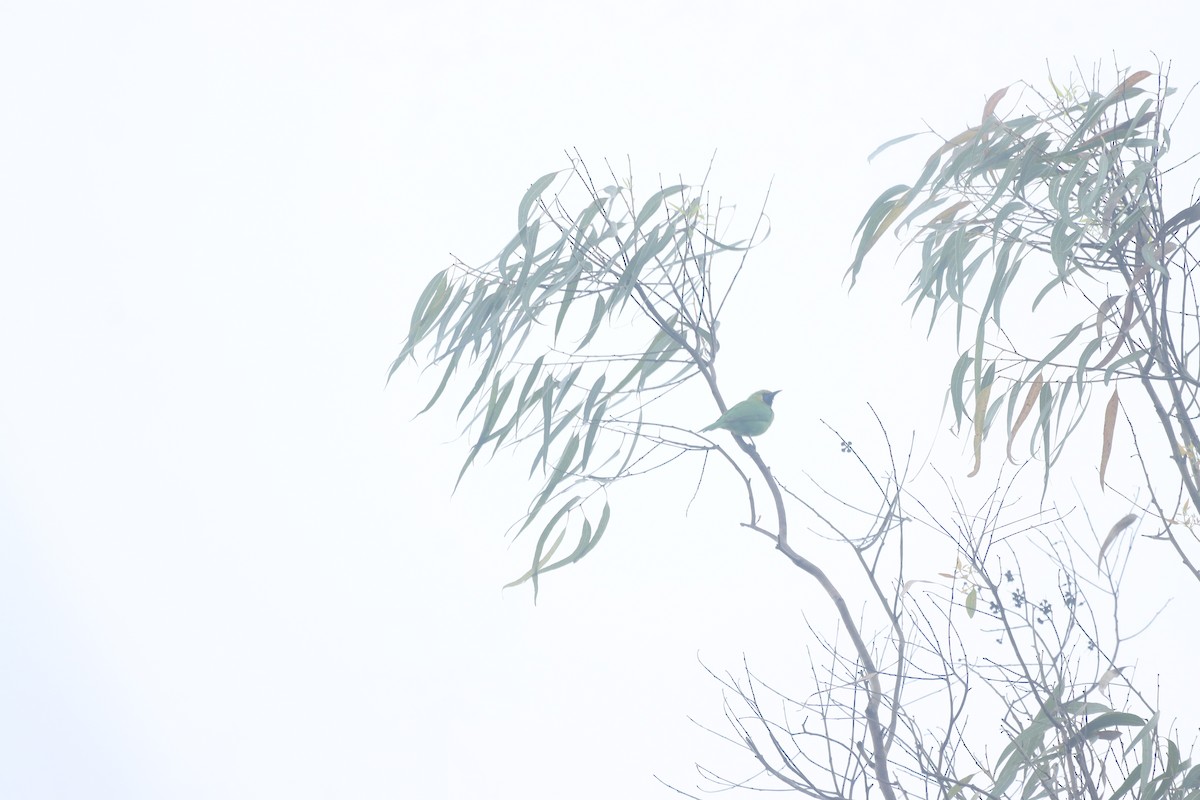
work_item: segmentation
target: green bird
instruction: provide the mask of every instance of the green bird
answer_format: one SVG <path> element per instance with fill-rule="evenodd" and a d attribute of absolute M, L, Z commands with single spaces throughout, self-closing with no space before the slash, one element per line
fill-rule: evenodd
<path fill-rule="evenodd" d="M 702 433 L 716 429 L 726 429 L 739 436 L 757 436 L 763 434 L 772 424 L 774 417 L 772 406 L 773 400 L 779 391 L 760 390 L 752 394 L 746 399 L 732 406 L 713 423 L 702 430 Z"/>

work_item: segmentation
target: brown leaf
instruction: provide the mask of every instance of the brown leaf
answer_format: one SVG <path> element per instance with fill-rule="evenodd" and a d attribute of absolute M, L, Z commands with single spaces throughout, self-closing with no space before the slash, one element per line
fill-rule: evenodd
<path fill-rule="evenodd" d="M 883 235 L 887 230 L 901 215 L 908 206 L 911 201 L 912 197 L 911 193 L 898 199 L 893 206 L 881 221 L 870 240 L 870 246 L 873 246 Z M 900 234 L 897 230 L 897 236 Z"/>
<path fill-rule="evenodd" d="M 1144 279 L 1152 271 L 1152 264 L 1142 264 L 1133 274 L 1130 279 L 1130 288 L 1134 287 Z"/>
<path fill-rule="evenodd" d="M 931 227 L 952 218 L 958 211 L 970 204 L 970 201 L 963 200 L 954 204 L 929 221 L 925 227 Z"/>
<path fill-rule="evenodd" d="M 1009 87 L 1004 87 L 993 94 L 986 103 L 983 112 L 981 122 L 986 123 L 988 119 L 994 112 L 999 103 L 1007 93 Z"/>
<path fill-rule="evenodd" d="M 1153 74 L 1147 70 L 1141 70 L 1130 75 L 1110 93 L 1106 99 L 1106 102 L 1121 96 L 1129 89 L 1146 78 Z"/>
<path fill-rule="evenodd" d="M 1118 667 L 1114 666 L 1105 671 L 1097 683 L 1097 688 L 1102 692 L 1107 693 L 1108 687 L 1112 681 L 1122 673 L 1125 667 Z"/>
<path fill-rule="evenodd" d="M 1040 372 L 1031 385 L 1021 410 L 1018 415 L 1017 419 L 1010 433 L 1007 446 L 1007 457 L 1010 463 L 1016 463 L 1011 454 L 1011 449 L 1016 436 L 1019 429 L 1030 413 L 1037 399 L 1039 393 L 1043 384 L 1043 378 Z"/>
<path fill-rule="evenodd" d="M 985 420 L 992 384 L 990 383 L 976 392 L 976 405 L 975 409 L 973 445 L 975 460 L 974 467 L 967 477 L 973 477 L 979 472 L 981 465 L 981 452 Z"/>
<path fill-rule="evenodd" d="M 1105 413 L 1103 432 L 1102 450 L 1099 474 L 1102 491 L 1105 486 L 1105 475 L 1110 455 L 1116 420 L 1117 411 L 1119 406 L 1118 388 L 1114 386 L 1114 391 L 1107 405 Z"/>
<path fill-rule="evenodd" d="M 947 141 L 935 152 L 934 157 L 939 157 L 943 154 L 964 143 L 970 140 L 979 133 L 981 127 L 975 126 L 964 131 Z"/>
<path fill-rule="evenodd" d="M 1123 517 L 1114 524 L 1102 545 L 1099 554 L 1099 558 L 1102 558 L 1109 547 L 1119 534 L 1138 519 L 1137 515 L 1131 513 Z"/>

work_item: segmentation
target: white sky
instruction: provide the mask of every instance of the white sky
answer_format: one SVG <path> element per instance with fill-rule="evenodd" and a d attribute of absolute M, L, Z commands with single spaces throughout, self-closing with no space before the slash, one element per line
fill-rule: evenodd
<path fill-rule="evenodd" d="M 699 179 L 716 149 L 714 185 L 749 225 L 771 179 L 773 237 L 757 253 L 723 328 L 726 396 L 779 387 L 778 420 L 763 448 L 786 475 L 845 473 L 823 418 L 863 443 L 873 438 L 866 403 L 874 402 L 899 438 L 934 439 L 952 356 L 900 307 L 905 277 L 881 254 L 851 296 L 841 284 L 854 228 L 876 194 L 918 170 L 928 147 L 901 149 L 869 166 L 865 157 L 881 142 L 929 123 L 951 134 L 977 119 L 986 96 L 1003 85 L 1096 62 L 1154 69 L 1153 52 L 1173 61 L 1176 86 L 1196 81 L 1195 13 L 1181 3 L 920 3 L 425 3 L 209 3 L 7 3 L 0 13 L 0 797 L 19 798 L 591 798 L 672 796 L 650 776 L 694 785 L 693 763 L 744 764 L 686 717 L 720 723 L 720 694 L 695 657 L 719 670 L 737 668 L 742 652 L 773 675 L 806 674 L 799 612 L 823 615 L 813 588 L 764 544 L 739 531 L 736 493 L 718 487 L 685 517 L 696 474 L 685 469 L 618 504 L 605 542 L 585 563 L 547 579 L 540 602 L 498 587 L 524 570 L 528 552 L 501 535 L 525 504 L 524 459 L 478 470 L 450 497 L 463 451 L 448 413 L 410 420 L 434 385 L 410 368 L 382 387 L 419 290 L 452 253 L 482 263 L 508 241 L 522 191 L 576 147 L 593 165 L 632 159 L 637 176 Z M 1111 494 L 1089 509 L 1100 521 L 1119 518 L 1129 507 Z M 961 444 L 943 440 L 945 472 L 966 473 Z M 1080 461 L 1080 481 L 1095 482 L 1092 455 Z M 714 416 L 697 395 L 696 426 Z"/>

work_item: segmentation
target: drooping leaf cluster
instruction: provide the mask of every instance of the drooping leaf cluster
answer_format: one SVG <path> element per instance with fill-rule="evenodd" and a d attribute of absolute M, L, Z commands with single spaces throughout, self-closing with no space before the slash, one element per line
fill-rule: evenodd
<path fill-rule="evenodd" d="M 969 339 L 951 372 L 949 395 L 957 423 L 971 419 L 976 473 L 980 468 L 984 436 L 1002 410 L 1008 455 L 1027 418 L 1030 450 L 1044 458 L 1046 476 L 1081 419 L 1094 383 L 1126 379 L 1175 382 L 1164 407 L 1182 413 L 1196 401 L 1194 376 L 1200 373 L 1200 329 L 1188 236 L 1200 216 L 1200 203 L 1170 215 L 1164 205 L 1162 182 L 1171 140 L 1166 100 L 1172 95 L 1165 76 L 1139 71 L 1121 77 L 1109 91 L 1053 87 L 1050 98 L 1030 89 L 1032 109 L 1002 117 L 999 111 L 1009 89 L 998 90 L 986 101 L 980 123 L 942 142 L 928 158 L 916 182 L 887 189 L 868 210 L 858 229 L 858 250 L 847 275 L 857 280 L 865 258 L 889 229 L 920 249 L 921 259 L 908 298 L 914 310 L 927 309 L 931 327 L 949 311 L 958 337 Z M 1005 327 L 1002 310 L 1019 298 L 1028 299 L 1035 316 L 1053 293 L 1076 299 L 1064 312 L 1059 303 L 1041 318 L 1057 328 L 1052 340 L 1027 353 Z M 1118 399 L 1114 386 L 1102 432 L 1101 482 L 1110 451 Z M 1189 424 L 1179 444 L 1195 442 Z"/>
<path fill-rule="evenodd" d="M 647 403 L 699 373 L 711 382 L 721 297 L 713 297 L 712 269 L 718 255 L 743 253 L 751 243 L 718 241 L 720 208 L 710 208 L 703 187 L 661 186 L 643 199 L 636 196 L 631 179 L 598 188 L 582 164 L 574 161 L 570 169 L 545 175 L 533 183 L 518 204 L 515 235 L 492 260 L 477 268 L 459 261 L 433 276 L 414 307 L 407 336 L 388 378 L 409 358 L 441 371 L 440 382 L 422 413 L 442 401 L 455 375 L 466 370 L 475 378 L 456 410 L 470 443 L 458 481 L 484 452 L 491 456 L 504 446 L 525 445 L 533 452 L 529 473 L 543 480 L 516 534 L 540 527 L 529 570 L 513 584 L 531 579 L 536 596 L 539 575 L 577 561 L 594 548 L 608 525 L 611 511 L 606 500 L 598 513 L 584 511 L 589 499 L 599 501 L 613 482 L 676 456 L 684 446 L 663 436 L 669 426 L 646 427 Z M 563 555 L 560 547 L 572 529 L 577 544 Z M 642 339 L 623 342 L 617 326 Z"/>

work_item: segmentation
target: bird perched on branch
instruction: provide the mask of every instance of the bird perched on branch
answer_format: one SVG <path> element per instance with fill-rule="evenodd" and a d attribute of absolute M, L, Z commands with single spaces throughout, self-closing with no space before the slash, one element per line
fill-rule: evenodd
<path fill-rule="evenodd" d="M 772 406 L 773 400 L 779 391 L 760 390 L 752 394 L 746 399 L 732 406 L 713 423 L 702 430 L 702 433 L 716 429 L 726 429 L 739 436 L 757 436 L 763 434 L 772 424 L 774 417 Z"/>

